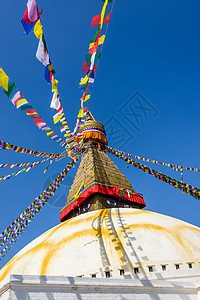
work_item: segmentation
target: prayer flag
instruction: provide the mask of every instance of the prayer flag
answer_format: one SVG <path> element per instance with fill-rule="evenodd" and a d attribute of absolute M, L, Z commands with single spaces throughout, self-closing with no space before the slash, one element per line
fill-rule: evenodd
<path fill-rule="evenodd" d="M 105 2 L 103 6 L 103 8 L 101 14 L 100 29 L 102 28 L 103 23 L 105 16 L 108 3 L 108 0 L 105 0 Z"/>
<path fill-rule="evenodd" d="M 84 112 L 83 109 L 80 109 L 78 116 L 78 118 L 82 118 L 84 116 Z"/>
<path fill-rule="evenodd" d="M 96 38 L 98 35 L 101 29 L 100 26 L 99 26 L 96 32 L 93 37 L 92 37 L 90 41 L 93 42 L 95 42 Z"/>
<path fill-rule="evenodd" d="M 61 104 L 59 98 L 59 96 L 56 90 L 53 94 L 52 100 L 50 105 L 50 109 L 51 108 L 58 110 L 60 108 Z"/>
<path fill-rule="evenodd" d="M 63 113 L 63 109 L 61 106 L 58 110 L 58 111 L 53 117 L 54 122 L 56 125 L 57 121 L 56 122 L 58 116 L 59 118 Z"/>
<path fill-rule="evenodd" d="M 95 56 L 95 59 L 94 56 L 95 52 L 94 54 L 87 54 L 86 57 L 86 61 L 90 66 L 90 63 L 93 58 L 94 58 L 94 63 L 95 62 L 99 60 L 101 53 L 99 52 L 97 52 Z"/>
<path fill-rule="evenodd" d="M 87 73 L 89 69 L 88 63 L 86 62 L 84 62 L 83 67 L 83 73 Z M 95 64 L 93 67 L 93 71 L 96 72 L 97 70 L 97 68 Z"/>
<path fill-rule="evenodd" d="M 33 108 L 32 110 L 28 109 L 26 111 L 27 116 L 28 115 L 37 115 L 37 113 Z"/>
<path fill-rule="evenodd" d="M 46 64 L 45 69 L 44 77 L 50 84 L 52 82 L 53 72 L 55 73 L 54 69 L 53 71 L 53 65 L 51 63 L 47 65 Z"/>
<path fill-rule="evenodd" d="M 36 53 L 36 57 L 43 65 L 47 66 L 50 62 L 49 58 L 48 51 L 46 48 L 46 43 L 45 45 L 42 37 L 39 41 L 38 46 L 37 52 Z"/>
<path fill-rule="evenodd" d="M 88 53 L 91 54 L 96 53 L 97 52 L 98 44 L 94 43 L 93 47 L 90 49 Z"/>
<path fill-rule="evenodd" d="M 81 78 L 81 82 L 79 83 L 80 85 L 84 85 L 88 82 L 89 78 L 87 74 L 84 78 Z"/>
<path fill-rule="evenodd" d="M 44 123 L 45 124 L 43 120 L 41 119 L 33 119 L 34 122 L 37 127 L 39 127 L 40 124 Z"/>
<path fill-rule="evenodd" d="M 25 99 L 21 99 L 17 101 L 16 104 L 17 109 L 23 105 L 26 104 L 28 104 L 28 101 Z"/>
<path fill-rule="evenodd" d="M 89 67 L 87 63 L 88 62 L 84 62 L 83 67 L 83 73 L 86 73 L 89 69 Z"/>
<path fill-rule="evenodd" d="M 57 88 L 58 80 L 57 81 L 54 77 L 53 79 L 52 86 L 52 91 L 57 92 L 58 92 Z"/>
<path fill-rule="evenodd" d="M 16 105 L 16 104 L 20 99 L 22 97 L 22 93 L 21 95 L 20 91 L 16 92 L 15 94 L 10 101 L 15 105 Z"/>
<path fill-rule="evenodd" d="M 53 134 L 53 131 L 49 132 L 47 132 L 46 135 L 49 136 Z"/>
<path fill-rule="evenodd" d="M 94 27 L 99 25 L 101 20 L 101 15 L 98 15 L 94 16 L 91 23 L 91 27 Z"/>
<path fill-rule="evenodd" d="M 15 85 L 11 80 L 8 85 L 8 91 L 4 90 L 4 92 L 9 98 L 10 95 L 16 87 L 15 86 Z"/>
<path fill-rule="evenodd" d="M 105 35 L 102 35 L 99 39 L 98 45 L 99 45 L 103 44 L 105 39 Z M 92 43 L 89 45 L 89 49 L 91 49 L 94 45 L 94 43 Z"/>
<path fill-rule="evenodd" d="M 111 15 L 111 14 L 110 12 L 106 18 L 104 18 L 103 24 L 109 23 Z"/>
<path fill-rule="evenodd" d="M 91 27 L 94 27 L 99 25 L 101 21 L 101 15 L 98 15 L 94 16 L 91 23 Z M 104 18 L 103 23 L 104 24 L 109 23 L 111 15 L 111 14 L 110 12 L 106 18 Z"/>
<path fill-rule="evenodd" d="M 32 108 L 32 106 L 28 103 L 25 104 L 20 107 L 21 110 L 24 110 Z"/>
<path fill-rule="evenodd" d="M 27 7 L 24 14 L 23 19 L 21 21 L 27 35 L 28 35 L 30 31 L 31 31 L 34 26 L 34 25 L 39 18 L 43 11 L 41 9 L 41 13 L 39 13 L 37 5 L 35 0 L 28 0 Z"/>
<path fill-rule="evenodd" d="M 39 39 L 41 39 L 43 35 L 43 31 L 40 19 L 39 19 L 35 25 L 34 28 L 34 32 L 35 36 Z"/>
<path fill-rule="evenodd" d="M 34 26 L 34 24 L 30 24 L 24 21 L 23 20 L 22 18 L 21 22 L 24 28 L 26 35 L 28 35 Z"/>
<path fill-rule="evenodd" d="M 3 70 L 4 69 L 0 68 L 0 86 L 4 88 L 4 91 L 5 89 L 8 93 L 8 84 L 9 78 Z"/>

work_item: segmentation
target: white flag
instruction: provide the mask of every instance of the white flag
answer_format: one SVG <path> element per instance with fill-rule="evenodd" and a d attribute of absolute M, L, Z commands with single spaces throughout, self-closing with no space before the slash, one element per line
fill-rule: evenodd
<path fill-rule="evenodd" d="M 52 100 L 50 105 L 50 109 L 51 108 L 58 110 L 59 109 L 61 105 L 58 94 L 56 93 L 58 92 L 54 92 L 53 95 Z"/>
<path fill-rule="evenodd" d="M 15 106 L 17 102 L 17 101 L 20 100 L 21 96 L 22 98 L 22 95 L 19 90 L 18 92 L 16 92 L 12 98 L 10 100 Z"/>
<path fill-rule="evenodd" d="M 50 63 L 49 58 L 48 51 L 45 52 L 44 47 L 44 45 L 42 39 L 40 39 L 38 44 L 38 48 L 36 54 L 36 58 L 45 66 L 46 66 Z"/>

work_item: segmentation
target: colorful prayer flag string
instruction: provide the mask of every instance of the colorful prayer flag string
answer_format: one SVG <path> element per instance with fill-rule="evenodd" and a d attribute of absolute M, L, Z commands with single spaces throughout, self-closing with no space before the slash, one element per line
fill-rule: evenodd
<path fill-rule="evenodd" d="M 61 132 L 65 132 L 69 137 L 71 134 L 63 109 L 60 98 L 58 90 L 58 80 L 55 79 L 55 71 L 49 56 L 49 52 L 47 47 L 47 43 L 44 36 L 43 25 L 42 27 L 40 16 L 37 5 L 35 0 L 28 0 L 26 12 L 25 13 L 22 21 L 22 25 L 23 25 L 25 30 L 26 30 L 28 23 L 28 30 L 31 25 L 31 29 L 32 29 L 34 25 L 34 33 L 37 39 L 39 39 L 38 46 L 36 53 L 36 57 L 45 67 L 44 78 L 48 81 L 46 82 L 51 83 L 52 90 L 53 94 L 52 99 L 50 106 L 50 108 L 52 108 L 58 111 L 62 111 L 62 116 L 55 124 L 57 123 Z M 33 22 L 32 21 L 30 25 L 30 21 L 27 17 L 28 14 L 34 15 Z M 26 18 L 26 22 L 24 27 L 24 25 L 25 20 Z"/>
<path fill-rule="evenodd" d="M 1 177 L 0 178 L 0 182 L 5 180 L 8 179 L 9 179 L 14 176 L 19 176 L 17 175 L 21 174 L 25 172 L 28 172 L 36 166 L 44 162 L 49 160 L 49 158 L 47 158 L 41 161 L 30 163 L 30 165 L 25 168 L 22 169 L 18 171 L 8 175 Z"/>
<path fill-rule="evenodd" d="M 14 163 L 8 164 L 0 164 L 0 168 L 7 168 L 11 169 L 15 167 L 27 167 L 31 165 L 38 163 L 36 162 L 31 162 L 27 163 L 20 163 L 12 164 Z"/>
<path fill-rule="evenodd" d="M 166 175 L 160 172 L 155 171 L 155 170 L 148 167 L 131 159 L 118 151 L 116 151 L 112 148 L 110 147 L 108 147 L 106 148 L 107 152 L 108 152 L 115 155 L 115 156 L 120 158 L 127 162 L 127 163 L 132 165 L 140 169 L 144 172 L 152 175 L 158 179 L 163 181 L 171 185 L 176 188 L 181 190 L 197 199 L 200 199 L 200 189 L 185 183 L 177 180 Z"/>
<path fill-rule="evenodd" d="M 0 260 L 4 257 L 7 252 L 11 249 L 12 245 L 12 243 L 16 241 L 30 224 L 33 218 L 39 213 L 42 208 L 59 187 L 69 171 L 74 165 L 78 160 L 80 157 L 80 155 L 77 155 L 75 159 L 70 162 L 66 167 L 50 185 L 44 190 L 42 194 L 41 194 L 36 198 L 34 202 L 32 202 L 26 210 L 7 228 L 0 234 L 0 245 L 1 247 L 6 244 L 3 249 L 0 253 Z"/>
<path fill-rule="evenodd" d="M 16 89 L 18 90 L 12 97 L 10 100 L 16 108 L 26 112 L 26 115 L 31 117 L 38 128 L 46 133 L 46 135 L 56 142 L 61 146 L 66 148 L 67 147 L 65 142 L 56 134 L 54 132 L 33 108 L 23 96 L 22 94 L 13 83 L 11 80 L 10 83 L 14 85 L 12 91 Z M 2 86 L 7 93 L 8 95 L 9 89 L 9 78 L 3 70 L 0 68 L 0 86 Z M 9 93 L 9 98 L 11 94 L 12 93 Z M 3 71 L 2 73 L 1 70 Z"/>
<path fill-rule="evenodd" d="M 136 158 L 136 159 L 157 164 L 165 166 L 170 167 L 175 170 L 181 172 L 182 172 L 182 169 L 193 171 L 195 171 L 200 172 L 200 169 L 196 168 L 186 167 L 174 164 L 171 164 L 167 163 L 154 160 L 150 159 L 147 159 L 140 156 L 127 153 L 123 151 L 121 151 L 110 147 L 108 147 L 114 151 L 116 151 L 122 154 L 132 157 Z"/>
<path fill-rule="evenodd" d="M 64 157 L 63 158 L 68 156 L 68 154 L 64 152 L 59 154 L 49 153 L 42 152 L 28 149 L 18 146 L 13 145 L 7 142 L 0 140 L 0 150 L 2 149 L 11 150 L 19 153 L 23 153 L 31 155 L 34 155 L 40 157 L 48 157 L 54 159 L 60 158 Z"/>
<path fill-rule="evenodd" d="M 86 61 L 83 66 L 83 73 L 87 73 L 81 80 L 79 84 L 81 88 L 82 96 L 80 100 L 80 107 L 76 123 L 72 135 L 77 134 L 81 140 L 81 135 L 83 130 L 83 126 L 88 107 L 88 103 L 91 96 L 92 89 L 94 82 L 97 69 L 103 46 L 105 39 L 106 34 L 100 36 L 103 24 L 108 24 L 109 24 L 110 19 L 114 3 L 114 0 L 111 11 L 106 18 L 106 13 L 108 2 L 113 2 L 111 1 L 105 0 L 102 10 L 100 15 L 94 16 L 91 25 L 91 27 L 99 26 L 96 32 L 90 41 L 88 54 L 86 56 Z M 100 45 L 102 46 L 100 52 L 97 51 Z M 107 25 L 106 32 L 107 34 L 108 25 Z M 95 64 L 97 61 L 97 67 Z"/>

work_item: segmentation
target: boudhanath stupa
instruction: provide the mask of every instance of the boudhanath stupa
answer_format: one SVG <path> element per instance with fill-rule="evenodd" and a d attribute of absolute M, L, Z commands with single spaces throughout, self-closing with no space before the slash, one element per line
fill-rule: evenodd
<path fill-rule="evenodd" d="M 176 300 L 200 299 L 200 228 L 171 217 L 143 209 L 146 205 L 142 195 L 136 192 L 129 181 L 104 151 L 107 144 L 106 134 L 103 124 L 95 120 L 92 114 L 88 112 L 85 121 L 83 133 L 84 149 L 81 162 L 68 196 L 66 204 L 60 212 L 60 224 L 44 233 L 31 242 L 15 255 L 0 271 L 0 299 L 52 299 L 56 300 L 69 299 L 143 299 L 171 299 Z"/>

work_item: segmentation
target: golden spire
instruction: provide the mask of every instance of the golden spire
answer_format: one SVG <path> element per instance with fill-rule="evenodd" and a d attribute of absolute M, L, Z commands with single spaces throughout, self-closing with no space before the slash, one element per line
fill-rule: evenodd
<path fill-rule="evenodd" d="M 112 207 L 126 207 L 143 208 L 145 205 L 142 195 L 136 193 L 131 184 L 105 152 L 107 143 L 106 134 L 103 124 L 95 120 L 91 113 L 92 112 L 87 112 L 83 133 L 84 149 L 81 162 L 68 195 L 66 205 L 61 211 L 60 220 L 64 221 L 75 215 L 88 211 Z"/>

